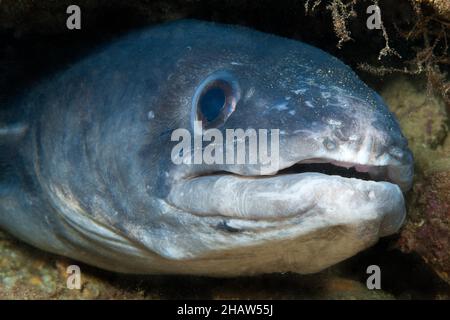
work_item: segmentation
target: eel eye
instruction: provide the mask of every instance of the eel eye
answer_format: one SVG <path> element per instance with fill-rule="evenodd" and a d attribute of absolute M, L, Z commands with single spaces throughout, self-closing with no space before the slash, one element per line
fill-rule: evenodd
<path fill-rule="evenodd" d="M 203 118 L 208 122 L 214 121 L 220 114 L 225 106 L 227 93 L 226 90 L 228 89 L 219 83 L 213 85 L 205 91 L 201 96 L 198 102 L 198 111 Z"/>
<path fill-rule="evenodd" d="M 221 71 L 213 74 L 206 78 L 200 85 L 194 97 L 193 106 L 193 121 L 201 121 L 202 127 L 206 129 L 219 126 L 223 124 L 235 109 L 237 102 L 239 99 L 239 89 L 236 81 L 228 72 Z"/>

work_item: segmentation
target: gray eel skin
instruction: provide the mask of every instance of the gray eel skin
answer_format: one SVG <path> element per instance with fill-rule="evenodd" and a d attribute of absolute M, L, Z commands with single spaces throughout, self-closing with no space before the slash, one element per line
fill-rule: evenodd
<path fill-rule="evenodd" d="M 379 95 L 365 85 L 350 68 L 329 54 L 303 43 L 239 27 L 183 19 L 132 33 L 106 46 L 41 82 L 2 109 L 0 116 L 0 227 L 26 242 L 45 250 L 116 272 L 148 274 L 194 274 L 216 276 L 229 276 L 275 272 L 314 273 L 339 262 L 376 243 L 379 238 L 397 232 L 405 218 L 404 192 L 410 188 L 413 175 L 413 158 L 397 122 Z M 196 120 L 203 120 L 204 129 L 279 129 L 279 162 L 277 167 L 263 171 L 265 164 L 175 164 L 170 153 L 179 141 L 172 141 L 172 133 L 181 127 L 193 132 Z"/>

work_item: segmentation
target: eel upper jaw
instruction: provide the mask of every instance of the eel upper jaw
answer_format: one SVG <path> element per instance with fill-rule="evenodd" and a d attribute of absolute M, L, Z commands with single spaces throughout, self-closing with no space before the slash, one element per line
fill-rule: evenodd
<path fill-rule="evenodd" d="M 395 160 L 388 164 L 381 165 L 348 161 L 343 161 L 330 158 L 309 158 L 297 162 L 289 163 L 285 165 L 273 174 L 277 175 L 289 173 L 318 172 L 331 176 L 336 175 L 348 178 L 358 179 L 370 181 L 382 181 L 389 182 L 398 186 L 404 192 L 410 189 L 412 183 L 413 171 L 412 160 L 403 162 Z"/>

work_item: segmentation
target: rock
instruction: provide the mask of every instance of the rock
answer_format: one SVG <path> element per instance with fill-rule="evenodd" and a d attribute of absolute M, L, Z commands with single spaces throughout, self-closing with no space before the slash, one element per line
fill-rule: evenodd
<path fill-rule="evenodd" d="M 450 21 L 450 2 L 447 0 L 414 0 L 415 3 L 422 4 L 426 5 L 433 8 L 438 15 L 443 18 Z"/>
<path fill-rule="evenodd" d="M 440 277 L 450 284 L 450 139 L 447 125 L 449 121 L 444 102 L 436 97 L 427 95 L 424 84 L 413 82 L 405 77 L 397 77 L 387 84 L 382 94 L 391 109 L 397 116 L 403 131 L 408 140 L 415 159 L 415 167 L 416 173 L 414 185 L 408 197 L 408 218 L 401 234 L 398 245 L 403 252 L 409 253 L 414 252 L 420 255 Z"/>
<path fill-rule="evenodd" d="M 450 164 L 447 170 L 429 173 L 422 181 L 415 183 L 413 196 L 410 202 L 410 218 L 402 232 L 399 242 L 400 249 L 406 252 L 416 252 L 434 269 L 439 276 L 450 284 Z"/>
<path fill-rule="evenodd" d="M 264 300 L 271 299 L 302 299 L 325 300 L 387 300 L 396 299 L 393 295 L 381 290 L 369 290 L 362 282 L 325 272 L 320 274 L 307 276 L 291 275 L 290 283 L 291 288 L 284 292 L 279 290 L 275 292 L 275 296 L 273 290 L 266 290 L 271 286 L 266 282 L 265 288 L 263 288 L 243 286 L 239 289 L 235 287 L 229 287 L 216 288 L 211 295 L 215 299 L 260 299 Z M 267 281 L 270 276 L 264 276 L 260 278 Z"/>
<path fill-rule="evenodd" d="M 419 80 L 412 80 L 404 76 L 400 76 L 388 81 L 382 90 L 381 94 L 390 108 L 396 115 L 400 123 L 404 135 L 408 138 L 408 142 L 415 158 L 415 164 L 419 174 L 428 168 L 436 158 L 434 150 L 441 146 L 447 137 L 448 127 L 448 120 L 445 103 L 438 97 L 427 95 L 427 91 L 424 83 Z M 446 156 L 442 154 L 438 158 Z"/>
<path fill-rule="evenodd" d="M 338 277 L 334 277 L 325 282 L 325 286 L 323 288 L 325 295 L 326 299 L 340 300 L 358 300 L 362 299 L 367 300 L 390 300 L 395 299 L 394 296 L 380 289 L 376 289 L 370 290 L 364 285 L 358 281 Z"/>
<path fill-rule="evenodd" d="M 85 299 L 140 298 L 143 296 L 137 291 L 130 293 L 118 288 L 94 274 L 87 267 L 87 272 L 82 272 L 81 279 L 81 290 L 71 290 L 67 288 L 67 266 L 71 264 L 67 259 L 55 256 L 45 253 L 14 240 L 4 233 L 0 232 L 0 299 Z"/>

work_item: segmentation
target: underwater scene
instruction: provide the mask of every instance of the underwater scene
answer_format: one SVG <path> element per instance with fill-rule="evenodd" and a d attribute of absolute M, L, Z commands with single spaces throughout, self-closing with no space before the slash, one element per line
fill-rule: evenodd
<path fill-rule="evenodd" d="M 450 2 L 446 0 L 261 0 L 133 0 L 22 1 L 0 0 L 0 300 L 134 299 L 385 300 L 450 300 Z"/>

